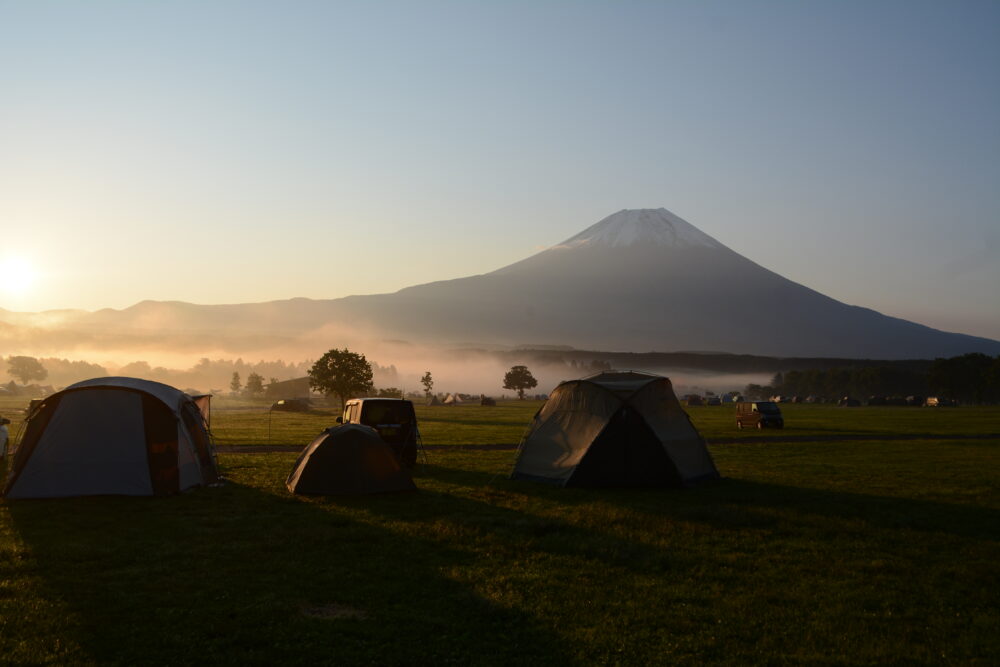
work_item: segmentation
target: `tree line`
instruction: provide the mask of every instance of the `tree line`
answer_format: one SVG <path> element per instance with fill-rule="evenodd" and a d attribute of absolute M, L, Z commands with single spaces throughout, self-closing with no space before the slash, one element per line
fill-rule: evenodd
<path fill-rule="evenodd" d="M 1000 355 L 995 358 L 979 353 L 972 353 L 955 357 L 935 359 L 926 371 L 918 371 L 896 366 L 843 367 L 780 372 L 774 375 L 770 384 L 764 386 L 753 384 L 746 386 L 745 395 L 749 398 L 762 398 L 776 395 L 787 396 L 816 396 L 825 398 L 883 396 L 937 396 L 956 400 L 968 404 L 987 404 L 1000 402 Z"/>

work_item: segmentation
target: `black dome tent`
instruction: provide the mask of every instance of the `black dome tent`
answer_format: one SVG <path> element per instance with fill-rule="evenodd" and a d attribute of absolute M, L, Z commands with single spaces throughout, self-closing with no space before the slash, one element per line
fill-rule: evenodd
<path fill-rule="evenodd" d="M 605 487 L 656 486 L 679 487 L 720 477 L 703 439 L 679 404 L 668 378 L 634 371 L 609 371 L 559 384 L 537 413 L 521 443 L 512 478 L 548 482 L 562 486 Z"/>
<path fill-rule="evenodd" d="M 286 481 L 286 486 L 292 493 L 312 495 L 362 495 L 417 490 L 410 474 L 401 467 L 389 445 L 385 443 L 374 428 L 359 424 L 345 424 L 328 428 L 319 434 L 300 455 Z"/>

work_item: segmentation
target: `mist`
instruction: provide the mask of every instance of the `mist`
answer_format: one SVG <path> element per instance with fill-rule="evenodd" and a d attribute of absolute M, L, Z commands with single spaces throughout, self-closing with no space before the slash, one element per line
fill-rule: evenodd
<path fill-rule="evenodd" d="M 139 312 L 127 328 L 116 322 L 80 321 L 78 312 L 31 314 L 0 312 L 0 350 L 5 355 L 24 355 L 39 358 L 50 373 L 43 383 L 59 387 L 94 376 L 122 374 L 160 381 L 185 389 L 228 391 L 233 372 L 239 373 L 243 382 L 251 371 L 263 376 L 265 383 L 305 376 L 315 360 L 332 348 L 346 348 L 363 355 L 373 364 L 376 388 L 394 387 L 407 392 L 423 392 L 420 378 L 429 370 L 434 380 L 434 392 L 514 396 L 514 392 L 503 388 L 503 376 L 514 364 L 527 366 L 539 383 L 529 394 L 547 394 L 562 381 L 579 378 L 614 366 L 669 376 L 678 394 L 740 390 L 749 383 L 766 384 L 771 373 L 723 373 L 660 364 L 634 366 L 642 355 L 614 364 L 614 353 L 584 352 L 568 347 L 538 346 L 520 351 L 512 347 L 494 346 L 486 350 L 474 344 L 459 345 L 454 340 L 433 344 L 404 341 L 405 332 L 393 331 L 390 339 L 385 331 L 350 322 L 294 330 L 271 318 L 266 334 L 250 324 L 238 327 L 220 315 L 212 321 L 219 326 L 193 329 L 186 310 L 175 303 L 162 304 L 149 302 L 135 307 Z M 101 311 L 89 314 L 92 318 L 117 317 L 120 311 Z M 168 318 L 164 309 L 181 315 Z M 3 365 L 0 376 L 10 380 Z"/>
<path fill-rule="evenodd" d="M 197 356 L 182 350 L 158 349 L 149 354 L 143 349 L 101 350 L 88 357 L 76 350 L 72 358 L 55 355 L 37 356 L 49 374 L 40 384 L 60 388 L 82 380 L 105 375 L 122 375 L 160 381 L 187 391 L 228 393 L 233 373 L 238 373 L 243 383 L 251 372 L 261 375 L 266 383 L 304 377 L 315 360 L 332 347 L 348 347 L 351 351 L 363 354 L 372 365 L 376 389 L 394 387 L 405 392 L 424 392 L 420 378 L 429 370 L 434 381 L 433 393 L 461 393 L 513 397 L 517 393 L 503 388 L 503 375 L 514 365 L 526 365 L 538 382 L 538 386 L 528 391 L 528 395 L 549 394 L 560 382 L 586 376 L 611 366 L 596 353 L 592 362 L 575 364 L 563 359 L 541 359 L 531 352 L 449 349 L 414 345 L 399 341 L 371 341 L 348 344 L 337 341 L 322 347 L 288 346 L 267 350 L 246 351 L 243 355 Z M 766 384 L 772 375 L 765 373 L 720 374 L 681 368 L 647 367 L 627 369 L 656 373 L 670 378 L 678 395 L 741 390 L 749 383 Z M 4 383 L 12 380 L 4 363 L 0 369 L 0 378 Z"/>

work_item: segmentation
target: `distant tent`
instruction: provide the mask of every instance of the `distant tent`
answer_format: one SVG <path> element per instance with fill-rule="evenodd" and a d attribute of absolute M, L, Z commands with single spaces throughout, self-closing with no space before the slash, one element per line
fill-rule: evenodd
<path fill-rule="evenodd" d="M 105 377 L 79 382 L 36 403 L 28 414 L 24 435 L 12 458 L 3 494 L 9 498 L 46 498 L 95 495 L 124 495 L 139 496 L 166 495 L 219 481 L 218 472 L 203 413 L 192 397 L 166 384 L 128 377 Z"/>
<path fill-rule="evenodd" d="M 582 379 L 561 383 L 538 412 L 521 443 L 512 478 L 547 482 L 565 486 L 607 487 L 614 486 L 685 486 L 720 476 L 703 440 L 680 405 L 667 378 L 643 373 L 607 371 Z"/>
<path fill-rule="evenodd" d="M 294 494 L 329 495 L 362 495 L 416 490 L 410 474 L 401 468 L 392 451 L 373 428 L 358 424 L 347 424 L 326 429 L 309 444 L 299 457 L 286 481 L 287 488 Z"/>
<path fill-rule="evenodd" d="M 448 394 L 442 403 L 445 405 L 456 405 L 464 403 L 460 396 L 456 393 L 457 394 Z"/>
<path fill-rule="evenodd" d="M 431 397 L 427 399 L 426 405 L 431 406 L 438 406 L 442 404 L 436 395 L 432 395 Z"/>

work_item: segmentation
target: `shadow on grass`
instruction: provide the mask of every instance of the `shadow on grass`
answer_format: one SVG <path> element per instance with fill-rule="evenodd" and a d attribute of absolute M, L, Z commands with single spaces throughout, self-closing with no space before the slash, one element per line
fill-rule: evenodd
<path fill-rule="evenodd" d="M 688 489 L 593 489 L 565 488 L 527 481 L 512 481 L 505 475 L 428 465 L 426 474 L 450 483 L 476 487 L 491 487 L 505 493 L 567 505 L 610 504 L 620 508 L 677 520 L 701 522 L 720 527 L 757 527 L 779 523 L 773 511 L 763 515 L 760 510 L 778 510 L 785 514 L 781 520 L 786 524 L 818 518 L 842 521 L 862 520 L 876 529 L 903 529 L 987 540 L 1000 539 L 1000 510 L 980 506 L 792 486 L 729 478 L 725 478 Z"/>
<path fill-rule="evenodd" d="M 523 425 L 526 430 L 530 422 L 525 422 L 519 419 L 509 417 L 505 420 L 497 419 L 492 420 L 482 419 L 463 419 L 459 420 L 443 418 L 424 417 L 419 420 L 419 424 L 428 424 L 432 423 L 445 425 L 449 427 L 483 426 L 500 427 L 506 427 Z"/>
<path fill-rule="evenodd" d="M 413 502 L 413 495 L 349 500 L 307 500 L 233 483 L 165 499 L 101 498 L 8 502 L 3 505 L 29 552 L 27 569 L 43 583 L 33 596 L 58 602 L 73 618 L 68 624 L 70 636 L 40 639 L 78 645 L 83 654 L 71 656 L 73 662 L 134 663 L 444 664 L 457 663 L 559 664 L 569 662 L 552 632 L 529 614 L 491 602 L 448 574 L 476 557 L 470 552 L 366 522 L 358 511 L 370 509 L 389 518 L 404 515 Z"/>

